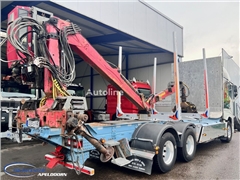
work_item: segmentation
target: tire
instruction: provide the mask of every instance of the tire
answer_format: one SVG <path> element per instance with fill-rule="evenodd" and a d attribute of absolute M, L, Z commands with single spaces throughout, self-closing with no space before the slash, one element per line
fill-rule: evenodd
<path fill-rule="evenodd" d="M 177 155 L 177 148 L 176 141 L 174 137 L 171 133 L 167 132 L 161 137 L 159 145 L 159 153 L 155 156 L 154 161 L 154 168 L 157 170 L 159 170 L 163 173 L 165 173 L 171 170 L 173 167 L 175 163 Z"/>
<path fill-rule="evenodd" d="M 236 130 L 240 131 L 240 119 L 236 117 L 234 119 L 234 129 L 238 129 Z"/>
<path fill-rule="evenodd" d="M 188 162 L 194 159 L 196 151 L 196 139 L 195 134 L 193 130 L 193 129 L 190 128 L 189 130 L 188 128 L 184 134 L 183 139 L 184 137 L 183 142 L 183 146 L 180 148 L 178 148 L 178 156 L 180 159 L 181 160 L 185 162 Z"/>
<path fill-rule="evenodd" d="M 227 125 L 227 137 L 221 138 L 220 140 L 225 143 L 229 143 L 231 141 L 232 137 L 233 129 L 232 131 L 232 126 L 230 122 L 228 122 Z"/>

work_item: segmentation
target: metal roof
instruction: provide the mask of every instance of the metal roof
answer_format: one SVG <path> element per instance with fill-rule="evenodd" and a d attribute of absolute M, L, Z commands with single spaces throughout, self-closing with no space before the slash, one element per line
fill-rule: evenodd
<path fill-rule="evenodd" d="M 123 53 L 131 54 L 146 53 L 158 53 L 167 52 L 167 51 L 137 38 L 122 32 L 95 20 L 68 9 L 57 4 L 49 1 L 45 1 L 41 2 L 37 1 L 1 1 L 1 29 L 6 30 L 7 26 L 7 15 L 14 7 L 18 5 L 27 6 L 34 6 L 45 10 L 53 13 L 54 15 L 63 19 L 68 19 L 72 22 L 77 24 L 82 29 L 82 33 L 85 38 L 92 44 L 101 55 L 105 55 L 116 54 L 118 53 L 118 47 L 121 46 L 123 47 Z"/>

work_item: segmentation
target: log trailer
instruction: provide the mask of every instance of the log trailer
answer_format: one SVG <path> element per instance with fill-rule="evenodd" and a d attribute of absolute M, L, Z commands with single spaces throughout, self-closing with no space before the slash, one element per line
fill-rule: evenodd
<path fill-rule="evenodd" d="M 151 175 L 153 165 L 160 172 L 166 173 L 172 169 L 178 156 L 184 161 L 190 161 L 194 159 L 197 143 L 204 143 L 219 138 L 224 142 L 231 142 L 234 122 L 231 116 L 227 117 L 221 116 L 213 118 L 207 114 L 193 113 L 181 114 L 180 97 L 180 86 L 178 76 L 178 63 L 176 51 L 174 55 L 175 84 L 159 94 L 153 95 L 149 99 L 145 99 L 143 95 L 138 93 L 119 71 L 111 67 L 81 34 L 81 30 L 76 24 L 54 17 L 52 13 L 33 7 L 16 6 L 8 15 L 8 25 L 7 34 L 8 38 L 7 49 L 8 64 L 12 71 L 12 77 L 21 84 L 26 84 L 37 90 L 43 89 L 46 96 L 40 100 L 26 101 L 16 115 L 16 119 L 22 132 L 30 136 L 56 146 L 55 151 L 44 156 L 49 162 L 46 167 L 52 168 L 59 164 L 74 170 L 79 174 L 83 173 L 94 176 L 94 169 L 85 165 L 85 161 L 91 157 L 97 158 L 104 162 L 110 162 L 117 165 Z M 110 121 L 87 123 L 88 118 L 84 113 L 87 107 L 85 97 L 71 96 L 66 91 L 67 87 L 75 79 L 75 64 L 72 50 L 77 54 L 118 90 L 122 90 L 127 98 L 139 109 L 138 119 L 119 121 Z M 169 93 L 176 95 L 176 112 L 168 114 L 153 112 L 153 104 Z"/>

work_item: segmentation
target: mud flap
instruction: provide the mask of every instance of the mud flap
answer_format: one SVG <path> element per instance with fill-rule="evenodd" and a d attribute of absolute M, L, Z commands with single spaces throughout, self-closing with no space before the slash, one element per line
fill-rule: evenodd
<path fill-rule="evenodd" d="M 133 155 L 126 158 L 127 160 L 132 161 L 128 164 L 121 167 L 123 167 L 137 171 L 145 173 L 149 175 L 151 175 L 152 170 L 153 158 L 147 158 L 141 157 L 134 155 Z M 89 156 L 90 154 L 90 158 L 99 159 L 101 154 L 98 150 L 94 149 L 96 150 L 91 150 Z"/>
<path fill-rule="evenodd" d="M 137 171 L 145 173 L 149 175 L 151 175 L 152 169 L 153 160 L 133 155 L 127 158 L 127 159 L 131 161 L 130 163 L 124 166 L 123 167 Z"/>

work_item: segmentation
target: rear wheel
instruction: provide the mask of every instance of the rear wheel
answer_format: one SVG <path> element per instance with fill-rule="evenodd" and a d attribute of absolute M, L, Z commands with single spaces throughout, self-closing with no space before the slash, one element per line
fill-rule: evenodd
<path fill-rule="evenodd" d="M 236 117 L 234 119 L 234 129 L 238 129 L 236 130 L 240 131 L 240 119 Z"/>
<path fill-rule="evenodd" d="M 178 149 L 178 155 L 182 161 L 188 162 L 194 159 L 196 151 L 196 139 L 195 134 L 193 130 L 194 129 L 187 129 L 185 133 L 184 132 L 183 147 Z"/>
<path fill-rule="evenodd" d="M 171 133 L 167 132 L 161 138 L 159 145 L 159 153 L 155 156 L 154 163 L 154 167 L 164 173 L 170 171 L 173 167 L 175 163 L 176 159 L 177 151 L 176 145 L 176 141 L 174 137 Z"/>
<path fill-rule="evenodd" d="M 231 141 L 232 137 L 232 126 L 230 122 L 228 122 L 227 125 L 227 137 L 226 137 L 219 139 L 223 142 L 228 143 Z"/>

